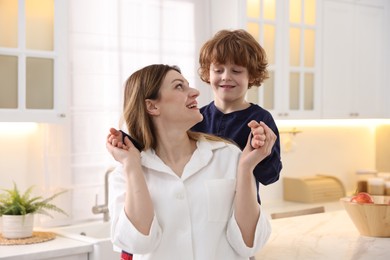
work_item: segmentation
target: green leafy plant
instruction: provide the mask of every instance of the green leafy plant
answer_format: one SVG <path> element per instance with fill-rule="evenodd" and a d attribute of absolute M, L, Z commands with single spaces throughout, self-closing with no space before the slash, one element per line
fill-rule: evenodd
<path fill-rule="evenodd" d="M 31 213 L 41 214 L 53 217 L 48 211 L 53 211 L 61 213 L 67 216 L 67 213 L 50 202 L 55 198 L 60 195 L 67 191 L 62 191 L 55 194 L 47 198 L 43 198 L 42 196 L 38 196 L 32 197 L 32 191 L 34 186 L 29 187 L 22 195 L 18 189 L 15 183 L 13 189 L 3 189 L 4 193 L 0 194 L 0 216 L 5 215 L 25 215 Z"/>

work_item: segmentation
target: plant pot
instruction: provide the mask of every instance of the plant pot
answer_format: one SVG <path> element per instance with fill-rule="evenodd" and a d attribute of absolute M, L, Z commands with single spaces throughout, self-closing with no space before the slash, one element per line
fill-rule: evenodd
<path fill-rule="evenodd" d="M 3 215 L 2 218 L 2 236 L 5 238 L 11 239 L 24 238 L 30 237 L 32 236 L 34 220 L 34 215 L 32 214 L 29 214 L 25 215 Z"/>

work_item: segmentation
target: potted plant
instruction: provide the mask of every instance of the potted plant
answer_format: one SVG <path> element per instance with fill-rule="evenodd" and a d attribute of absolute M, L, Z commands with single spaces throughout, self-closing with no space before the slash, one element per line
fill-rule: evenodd
<path fill-rule="evenodd" d="M 32 191 L 34 186 L 29 187 L 23 194 L 20 193 L 15 182 L 13 189 L 3 189 L 3 193 L 0 196 L 0 216 L 2 220 L 2 236 L 11 239 L 31 237 L 33 232 L 34 214 L 42 214 L 53 217 L 48 211 L 55 211 L 67 215 L 67 213 L 50 202 L 55 198 L 66 191 L 59 192 L 47 198 L 44 198 L 40 196 L 32 196 Z"/>

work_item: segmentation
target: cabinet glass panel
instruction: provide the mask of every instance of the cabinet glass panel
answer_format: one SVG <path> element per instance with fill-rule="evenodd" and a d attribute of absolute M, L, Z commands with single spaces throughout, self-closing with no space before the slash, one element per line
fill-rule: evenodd
<path fill-rule="evenodd" d="M 263 3 L 264 15 L 263 13 L 264 19 L 272 20 L 275 20 L 276 14 L 275 4 L 275 0 L 264 0 Z"/>
<path fill-rule="evenodd" d="M 300 34 L 301 32 L 299 28 L 290 27 L 290 66 L 299 66 L 300 64 L 300 45 L 301 47 L 300 38 Z"/>
<path fill-rule="evenodd" d="M 247 0 L 247 16 L 251 18 L 259 18 L 260 16 L 260 0 Z"/>
<path fill-rule="evenodd" d="M 0 99 L 0 108 L 18 108 L 18 57 L 12 56 L 0 55 L 0 94 L 1 92 Z"/>
<path fill-rule="evenodd" d="M 26 0 L 25 3 L 26 27 L 26 48 L 29 49 L 51 51 L 53 50 L 54 42 L 53 38 L 54 34 L 54 0 Z"/>
<path fill-rule="evenodd" d="M 316 0 L 305 0 L 304 3 L 304 23 L 308 25 L 315 25 L 316 15 Z"/>
<path fill-rule="evenodd" d="M 295 72 L 291 72 L 290 75 L 290 101 L 290 110 L 298 110 L 299 108 L 299 104 L 300 98 L 299 100 L 300 93 L 299 88 L 300 90 L 300 74 Z"/>
<path fill-rule="evenodd" d="M 313 110 L 314 108 L 314 74 L 312 73 L 305 73 L 304 76 L 304 110 Z"/>
<path fill-rule="evenodd" d="M 0 0 L 0 47 L 11 48 L 17 48 L 18 46 L 18 0 Z"/>
<path fill-rule="evenodd" d="M 307 30 L 304 30 L 304 66 L 313 68 L 314 67 L 314 63 L 315 51 L 314 52 L 315 46 L 315 34 L 314 30 L 309 29 L 305 29 Z"/>
<path fill-rule="evenodd" d="M 269 71 L 269 78 L 264 81 L 263 86 L 262 85 L 264 95 L 263 102 L 263 107 L 266 109 L 273 110 L 275 107 L 274 101 L 275 99 L 275 83 L 274 85 L 275 79 L 275 74 L 273 71 Z"/>
<path fill-rule="evenodd" d="M 271 64 L 275 64 L 275 26 L 273 25 L 269 25 L 265 24 L 264 27 L 264 46 L 262 46 L 265 50 L 267 55 L 268 63 Z"/>
<path fill-rule="evenodd" d="M 290 0 L 290 9 L 289 11 L 290 23 L 301 23 L 302 8 L 302 4 L 301 0 Z"/>
<path fill-rule="evenodd" d="M 54 69 L 54 61 L 51 59 L 42 58 L 28 57 L 26 60 L 26 108 L 31 109 L 53 109 L 54 107 Z"/>

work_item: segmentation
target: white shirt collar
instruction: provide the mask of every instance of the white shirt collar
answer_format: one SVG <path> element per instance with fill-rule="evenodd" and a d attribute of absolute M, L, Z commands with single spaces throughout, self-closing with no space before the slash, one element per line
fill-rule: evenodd
<path fill-rule="evenodd" d="M 197 172 L 202 168 L 209 164 L 210 161 L 213 157 L 213 150 L 219 149 L 228 145 L 224 142 L 218 142 L 206 140 L 203 136 L 196 143 L 197 147 L 192 156 L 190 160 L 185 167 L 181 178 L 183 181 L 191 176 Z M 157 155 L 153 149 L 148 149 L 148 150 L 141 152 L 141 161 L 143 166 L 159 172 L 167 173 L 172 175 L 177 176 Z"/>

